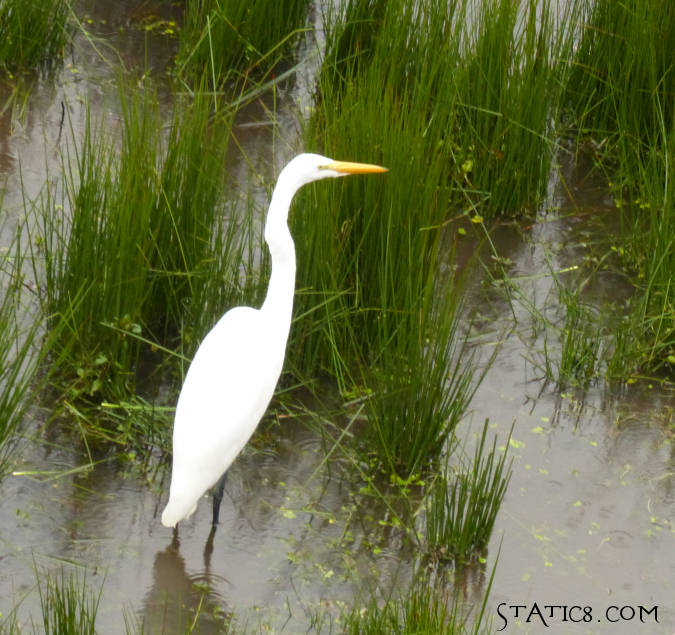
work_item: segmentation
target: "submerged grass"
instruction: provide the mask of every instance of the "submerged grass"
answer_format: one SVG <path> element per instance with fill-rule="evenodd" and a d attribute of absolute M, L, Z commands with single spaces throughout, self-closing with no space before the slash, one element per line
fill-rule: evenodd
<path fill-rule="evenodd" d="M 600 320 L 598 311 L 581 299 L 584 283 L 578 283 L 571 289 L 561 281 L 556 273 L 551 270 L 551 275 L 554 281 L 555 297 L 564 314 L 562 324 L 558 326 L 547 321 L 543 313 L 536 316 L 547 332 L 552 331 L 557 333 L 558 345 L 554 352 L 550 349 L 547 336 L 544 342 L 544 359 L 543 368 L 547 379 L 555 382 L 559 388 L 577 387 L 586 390 L 593 381 L 601 377 L 606 368 L 608 353 L 602 341 L 608 338 L 605 326 Z"/>
<path fill-rule="evenodd" d="M 10 74 L 21 70 L 49 70 L 55 63 L 63 58 L 65 47 L 69 39 L 68 22 L 70 11 L 68 3 L 64 0 L 42 0 L 38 3 L 31 0 L 0 0 L 0 67 Z"/>
<path fill-rule="evenodd" d="M 382 600 L 375 594 L 362 606 L 343 611 L 339 618 L 329 622 L 321 615 L 317 616 L 312 625 L 314 632 L 321 634 L 338 632 L 350 635 L 378 635 L 382 633 L 422 633 L 430 635 L 444 635 L 450 633 L 460 635 L 484 633 L 489 632 L 489 626 L 485 611 L 487 599 L 492 582 L 491 576 L 482 603 L 470 610 L 459 593 L 452 594 L 447 591 L 440 582 L 428 573 L 417 576 L 405 593 L 393 593 Z"/>

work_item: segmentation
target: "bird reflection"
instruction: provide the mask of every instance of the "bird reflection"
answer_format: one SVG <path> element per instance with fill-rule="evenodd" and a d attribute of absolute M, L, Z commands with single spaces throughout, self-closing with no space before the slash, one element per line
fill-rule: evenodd
<path fill-rule="evenodd" d="M 204 570 L 194 575 L 189 575 L 186 570 L 185 561 L 180 552 L 180 539 L 176 529 L 173 533 L 172 540 L 166 548 L 156 554 L 153 567 L 153 584 L 145 597 L 140 615 L 140 632 L 147 633 L 191 632 L 195 629 L 201 633 L 221 633 L 226 630 L 233 614 L 224 607 L 224 601 L 213 587 L 216 581 L 210 572 L 210 562 L 216 530 L 215 526 L 210 532 L 204 552 Z"/>

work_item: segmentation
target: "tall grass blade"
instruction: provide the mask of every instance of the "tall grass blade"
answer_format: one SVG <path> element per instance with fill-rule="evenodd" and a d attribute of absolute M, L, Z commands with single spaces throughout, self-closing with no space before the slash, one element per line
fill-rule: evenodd
<path fill-rule="evenodd" d="M 500 455 L 494 438 L 491 448 L 486 447 L 488 424 L 486 420 L 471 464 L 452 471 L 448 469 L 435 480 L 428 497 L 426 515 L 426 544 L 431 556 L 437 559 L 466 562 L 486 548 L 511 475 L 510 466 L 506 463 L 507 453 L 506 449 Z"/>
<path fill-rule="evenodd" d="M 0 479 L 10 468 L 10 460 L 18 441 L 25 415 L 29 407 L 35 375 L 39 361 L 39 352 L 34 343 L 41 327 L 41 322 L 26 305 L 26 290 L 23 286 L 24 278 L 22 273 L 24 260 L 21 245 L 20 236 L 16 236 L 10 247 L 0 253 Z"/>
<path fill-rule="evenodd" d="M 70 30 L 68 23 L 70 8 L 67 0 L 43 0 L 36 2 L 29 0 L 3 0 L 0 4 L 0 67 L 10 74 L 24 70 L 39 70 L 46 71 L 54 68 L 57 62 L 63 58 L 66 45 L 70 38 Z"/>
<path fill-rule="evenodd" d="M 96 620 L 102 589 L 100 588 L 97 594 L 91 591 L 88 586 L 86 576 L 80 578 L 74 574 L 67 576 L 62 569 L 58 578 L 48 574 L 45 579 L 38 579 L 38 589 L 40 596 L 43 626 L 45 635 L 96 635 Z"/>

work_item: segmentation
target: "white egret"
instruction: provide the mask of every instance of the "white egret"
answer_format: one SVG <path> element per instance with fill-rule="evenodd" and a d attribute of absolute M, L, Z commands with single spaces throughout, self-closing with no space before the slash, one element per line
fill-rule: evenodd
<path fill-rule="evenodd" d="M 281 373 L 292 315 L 296 265 L 294 244 L 286 222 L 292 198 L 301 186 L 317 180 L 351 174 L 385 172 L 386 168 L 374 165 L 336 161 L 316 154 L 301 154 L 293 159 L 280 173 L 269 208 L 265 228 L 265 239 L 271 254 L 271 275 L 265 300 L 260 309 L 236 307 L 228 311 L 205 337 L 197 351 L 186 375 L 176 408 L 173 435 L 173 461 L 169 500 L 161 516 L 162 525 L 173 527 L 194 512 L 201 497 L 222 477 L 221 482 L 214 496 L 213 525 L 217 524 L 225 473 L 251 436 L 267 408 Z"/>

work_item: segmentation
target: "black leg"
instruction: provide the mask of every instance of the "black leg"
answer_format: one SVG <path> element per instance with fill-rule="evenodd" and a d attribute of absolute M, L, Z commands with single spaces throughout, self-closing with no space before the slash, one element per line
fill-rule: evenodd
<path fill-rule="evenodd" d="M 219 513 L 221 502 L 223 497 L 225 484 L 227 475 L 226 471 L 221 477 L 216 485 L 214 489 L 213 496 L 213 516 L 212 525 L 215 529 L 219 522 Z"/>
<path fill-rule="evenodd" d="M 204 561 L 206 569 L 210 569 L 211 558 L 213 551 L 214 539 L 217 528 L 217 525 L 213 524 L 211 528 L 208 538 L 205 545 L 204 552 Z"/>

